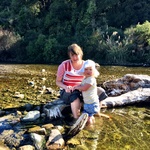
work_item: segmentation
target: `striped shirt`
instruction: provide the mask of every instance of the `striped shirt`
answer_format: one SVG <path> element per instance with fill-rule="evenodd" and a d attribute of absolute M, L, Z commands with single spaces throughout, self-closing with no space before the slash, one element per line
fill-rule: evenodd
<path fill-rule="evenodd" d="M 71 60 L 65 60 L 67 61 L 63 61 L 59 66 L 57 71 L 57 75 L 58 77 L 62 77 L 63 81 L 62 79 L 63 84 L 67 85 L 68 86 L 75 86 L 81 84 L 82 81 L 84 77 L 83 74 L 84 66 L 84 62 L 82 66 L 79 70 L 75 70 L 72 65 Z"/>

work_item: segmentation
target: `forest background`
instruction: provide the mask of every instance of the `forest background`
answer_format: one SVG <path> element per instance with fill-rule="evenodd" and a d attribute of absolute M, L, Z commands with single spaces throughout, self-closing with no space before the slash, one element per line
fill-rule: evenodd
<path fill-rule="evenodd" d="M 113 65 L 150 65 L 150 0 L 77 0 L 1 0 L 0 11 L 0 63 L 41 63 L 43 64 L 48 63 L 57 64 L 68 58 L 67 53 L 67 48 L 70 44 L 75 43 L 79 44 L 82 48 L 84 53 L 84 59 L 91 59 L 100 64 Z"/>

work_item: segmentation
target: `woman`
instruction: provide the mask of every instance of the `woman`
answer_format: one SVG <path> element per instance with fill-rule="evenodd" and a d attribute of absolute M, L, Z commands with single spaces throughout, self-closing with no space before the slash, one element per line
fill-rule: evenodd
<path fill-rule="evenodd" d="M 80 91 L 78 90 L 74 90 L 73 92 L 73 87 L 76 86 L 80 85 L 84 77 L 83 75 L 84 69 L 84 60 L 82 60 L 83 56 L 83 52 L 81 48 L 81 47 L 76 44 L 73 44 L 68 47 L 68 54 L 70 59 L 67 60 L 62 62 L 59 66 L 57 71 L 56 84 L 61 88 L 62 88 L 60 95 L 60 98 L 66 103 L 71 105 L 71 108 L 74 120 L 73 122 L 75 122 L 78 118 L 80 115 L 81 103 L 82 99 L 82 95 Z M 99 93 L 104 93 L 103 91 Z M 97 90 L 100 91 L 101 89 Z"/>

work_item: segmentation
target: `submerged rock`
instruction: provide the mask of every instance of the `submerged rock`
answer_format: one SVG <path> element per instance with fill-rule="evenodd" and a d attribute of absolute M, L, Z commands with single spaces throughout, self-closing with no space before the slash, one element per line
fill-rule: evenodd
<path fill-rule="evenodd" d="M 12 127 L 8 122 L 0 122 L 0 132 L 1 134 L 4 130 L 8 130 L 13 128 Z"/>

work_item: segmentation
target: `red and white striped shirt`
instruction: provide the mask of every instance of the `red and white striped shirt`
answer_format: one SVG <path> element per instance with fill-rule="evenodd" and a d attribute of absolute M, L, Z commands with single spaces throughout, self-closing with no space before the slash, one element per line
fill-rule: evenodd
<path fill-rule="evenodd" d="M 81 84 L 82 81 L 84 77 L 83 75 L 84 67 L 84 62 L 83 64 L 81 68 L 82 69 L 76 70 L 74 69 L 72 65 L 71 60 L 67 60 L 65 61 L 64 61 L 60 64 L 58 68 L 57 75 L 58 77 L 62 77 L 63 80 L 62 81 L 65 85 L 70 86 L 75 86 Z"/>

